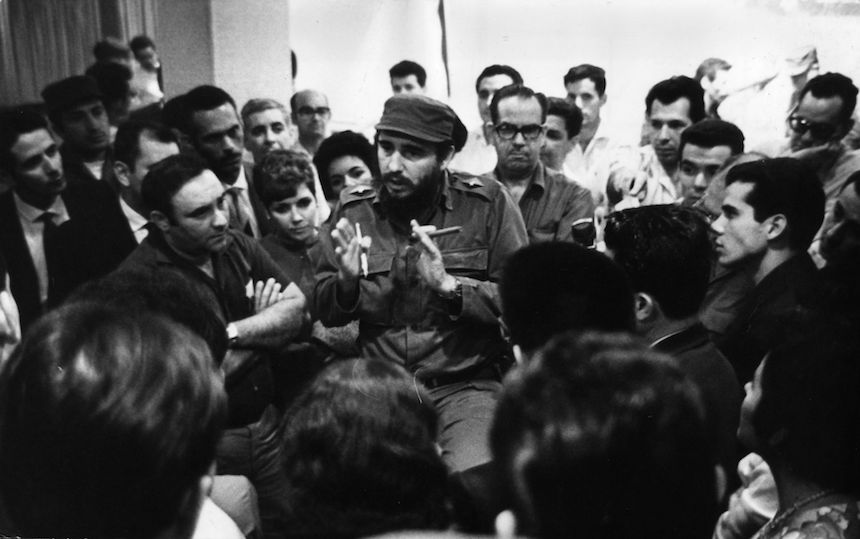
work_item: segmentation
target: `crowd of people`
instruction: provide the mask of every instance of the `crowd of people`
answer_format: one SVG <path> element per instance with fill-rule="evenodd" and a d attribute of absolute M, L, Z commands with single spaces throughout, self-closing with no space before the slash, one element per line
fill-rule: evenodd
<path fill-rule="evenodd" d="M 113 38 L 97 43 L 89 70 L 46 85 L 40 102 L 0 110 L 0 535 L 29 537 L 219 538 L 352 537 L 396 533 L 608 538 L 860 538 L 860 155 L 853 130 L 858 88 L 842 73 L 819 73 L 814 50 L 800 58 L 777 122 L 785 137 L 751 147 L 719 81 L 731 64 L 711 57 L 694 74 L 657 81 L 645 96 L 641 146 L 620 145 L 601 128 L 609 76 L 601 67 L 581 63 L 559 77 L 558 98 L 535 91 L 511 65 L 491 64 L 477 76 L 475 87 L 482 127 L 469 131 L 452 108 L 423 94 L 428 74 L 418 63 L 404 59 L 389 70 L 392 96 L 384 101 L 372 141 L 355 131 L 330 132 L 331 109 L 324 91 L 297 90 L 287 105 L 263 95 L 238 105 L 226 89 L 204 84 L 167 100 L 155 42 L 139 35 L 127 45 Z"/>

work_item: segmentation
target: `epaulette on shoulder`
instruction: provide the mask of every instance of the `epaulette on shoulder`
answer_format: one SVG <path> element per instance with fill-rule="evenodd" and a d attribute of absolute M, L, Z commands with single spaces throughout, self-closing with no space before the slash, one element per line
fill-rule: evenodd
<path fill-rule="evenodd" d="M 487 199 L 491 199 L 497 189 L 496 180 L 485 176 L 477 176 L 461 173 L 452 173 L 451 178 L 450 187 L 457 190 L 468 193 L 481 196 Z"/>
<path fill-rule="evenodd" d="M 342 191 L 340 196 L 341 204 L 348 204 L 357 201 L 375 197 L 376 195 L 376 191 L 372 186 L 364 184 L 360 184 L 345 189 Z"/>

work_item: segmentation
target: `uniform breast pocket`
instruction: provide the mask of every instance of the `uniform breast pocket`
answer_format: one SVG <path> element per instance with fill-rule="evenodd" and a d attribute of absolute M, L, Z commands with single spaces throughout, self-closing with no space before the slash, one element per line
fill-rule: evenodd
<path fill-rule="evenodd" d="M 482 279 L 486 279 L 488 263 L 488 250 L 485 248 L 467 248 L 453 250 L 443 251 L 442 254 L 444 265 L 447 271 L 452 274 Z"/>

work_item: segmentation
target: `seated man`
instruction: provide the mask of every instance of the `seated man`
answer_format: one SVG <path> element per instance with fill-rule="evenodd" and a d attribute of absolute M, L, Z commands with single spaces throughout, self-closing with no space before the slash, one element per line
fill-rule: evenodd
<path fill-rule="evenodd" d="M 654 349 L 677 358 L 680 367 L 700 388 L 705 406 L 706 423 L 715 462 L 720 465 L 723 478 L 733 474 L 736 464 L 736 433 L 741 397 L 741 390 L 731 365 L 710 340 L 706 330 L 697 317 L 711 274 L 711 242 L 706 221 L 696 210 L 672 205 L 655 205 L 621 211 L 608 215 L 605 232 L 606 253 L 624 269 L 634 287 L 637 332 L 645 337 Z"/>
<path fill-rule="evenodd" d="M 521 211 L 526 227 L 530 243 L 545 241 L 573 241 L 573 225 L 579 221 L 592 219 L 594 215 L 594 203 L 589 191 L 557 171 L 553 171 L 539 160 L 546 141 L 545 137 L 547 114 L 547 100 L 545 96 L 521 85 L 509 85 L 496 92 L 490 105 L 490 111 L 495 133 L 493 142 L 498 158 L 496 168 L 487 175 L 496 179 L 506 186 Z"/>
<path fill-rule="evenodd" d="M 503 390 L 490 436 L 495 462 L 503 480 L 501 489 L 510 512 L 496 522 L 512 524 L 499 536 L 560 537 L 621 538 L 710 537 L 716 505 L 714 472 L 697 389 L 672 360 L 621 334 L 571 334 L 558 337 L 544 347 L 532 363 L 514 372 Z"/>
<path fill-rule="evenodd" d="M 500 371 L 509 362 L 510 351 L 500 332 L 497 284 L 508 256 L 526 244 L 526 228 L 509 194 L 497 181 L 447 170 L 454 151 L 463 145 L 467 132 L 452 108 L 426 96 L 397 95 L 387 99 L 377 130 L 380 181 L 373 186 L 359 185 L 342 193 L 330 234 L 322 234 L 313 308 L 327 326 L 341 326 L 352 320 L 359 320 L 359 346 L 363 356 L 383 358 L 403 365 L 428 389 L 440 414 L 439 441 L 446 462 L 452 470 L 461 470 L 489 461 L 486 435 L 500 382 Z M 445 228 L 449 233 L 434 239 L 428 233 Z"/>
<path fill-rule="evenodd" d="M 197 287 L 225 323 L 231 350 L 223 365 L 230 406 L 229 428 L 218 446 L 219 473 L 246 475 L 258 491 L 264 533 L 271 537 L 283 533 L 284 482 L 276 437 L 279 421 L 273 404 L 274 390 L 269 358 L 298 334 L 304 323 L 304 296 L 252 238 L 227 227 L 227 211 L 224 204 L 225 189 L 218 178 L 197 158 L 180 154 L 167 158 L 152 167 L 142 183 L 143 201 L 149 209 L 153 230 L 121 266 L 120 270 L 161 268 L 179 275 L 192 287 Z"/>
<path fill-rule="evenodd" d="M 755 285 L 751 293 L 747 295 L 736 317 L 717 344 L 734 367 L 740 383 L 744 384 L 752 379 L 754 371 L 770 346 L 770 339 L 779 314 L 795 307 L 798 302 L 798 294 L 815 279 L 816 268 L 807 250 L 822 222 L 824 211 L 824 191 L 814 172 L 798 160 L 787 158 L 779 158 L 740 164 L 730 170 L 726 179 L 726 195 L 722 205 L 722 214 L 711 226 L 717 236 L 715 242 L 719 264 L 741 268 L 751 277 Z"/>
<path fill-rule="evenodd" d="M 0 119 L 0 169 L 11 178 L 12 190 L 0 195 L 0 248 L 8 263 L 9 288 L 18 303 L 21 324 L 24 329 L 46 309 L 58 304 L 78 285 L 112 271 L 134 248 L 134 240 L 128 232 L 115 195 L 106 185 L 71 181 L 65 173 L 64 163 L 57 145 L 44 117 L 32 110 L 17 108 L 5 112 Z"/>
<path fill-rule="evenodd" d="M 734 124 L 716 119 L 706 119 L 689 127 L 682 132 L 680 140 L 680 162 L 677 172 L 677 182 L 680 189 L 681 203 L 687 206 L 694 205 L 704 194 L 713 177 L 724 167 L 731 157 L 741 154 L 744 150 L 744 136 Z"/>
<path fill-rule="evenodd" d="M 226 415 L 225 394 L 206 344 L 190 331 L 159 316 L 143 312 L 126 312 L 92 303 L 77 303 L 64 306 L 38 320 L 0 374 L 0 494 L 9 522 L 2 532 L 29 537 L 91 537 L 190 538 L 202 503 L 211 485 L 215 450 Z"/>

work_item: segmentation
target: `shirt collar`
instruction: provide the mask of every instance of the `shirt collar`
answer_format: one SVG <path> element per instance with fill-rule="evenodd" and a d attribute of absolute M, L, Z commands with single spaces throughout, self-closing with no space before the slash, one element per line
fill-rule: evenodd
<path fill-rule="evenodd" d="M 68 212 L 62 197 L 57 196 L 51 206 L 44 210 L 37 208 L 27 203 L 20 198 L 17 193 L 12 192 L 19 215 L 28 222 L 36 222 L 46 211 L 50 211 L 55 215 L 54 222 L 57 226 L 63 223 L 70 219 Z"/>
<path fill-rule="evenodd" d="M 121 197 L 119 197 L 120 205 L 124 215 L 127 219 L 132 230 L 135 232 L 145 228 L 149 220 L 129 206 L 125 200 Z"/>
<path fill-rule="evenodd" d="M 239 174 L 235 182 L 231 185 L 225 185 L 225 188 L 237 188 L 243 190 L 248 190 L 248 184 L 247 179 L 245 173 L 245 167 L 241 165 Z"/>

